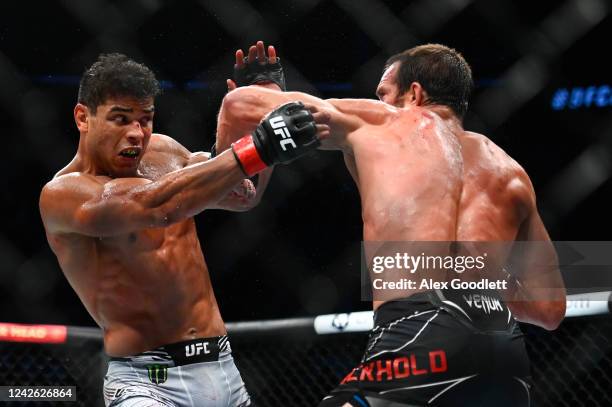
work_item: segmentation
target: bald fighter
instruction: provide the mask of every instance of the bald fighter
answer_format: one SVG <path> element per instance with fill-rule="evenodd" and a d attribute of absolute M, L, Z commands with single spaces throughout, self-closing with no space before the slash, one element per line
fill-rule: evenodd
<path fill-rule="evenodd" d="M 110 406 L 250 406 L 250 399 L 233 361 L 225 328 L 215 297 L 192 217 L 206 209 L 246 210 L 256 204 L 267 181 L 270 166 L 291 161 L 318 145 L 318 136 L 324 137 L 328 129 L 325 124 L 316 124 L 315 119 L 300 103 L 285 104 L 271 113 L 251 135 L 229 139 L 220 131 L 216 143 L 224 145 L 236 141 L 237 146 L 209 160 L 209 153 L 192 153 L 168 136 L 153 133 L 154 100 L 159 91 L 159 83 L 150 69 L 117 53 L 102 56 L 83 74 L 73 116 L 80 135 L 77 152 L 72 162 L 43 187 L 40 198 L 40 209 L 49 242 L 67 279 L 96 323 L 103 329 L 105 350 L 111 357 L 104 385 L 105 403 Z M 271 124 L 282 123 L 294 147 L 287 150 L 275 136 Z M 259 192 L 244 177 L 260 173 Z M 270 60 L 271 82 L 278 80 L 279 68 Z M 266 72 L 260 72 L 247 85 L 266 79 Z M 245 66 L 263 49 L 253 49 Z M 254 167 L 253 156 L 267 158 Z"/>
<path fill-rule="evenodd" d="M 532 241 L 541 243 L 536 251 L 525 250 L 512 272 L 503 268 L 511 254 L 506 253 L 486 270 L 487 276 L 502 278 L 507 284 L 507 290 L 449 290 L 415 287 L 374 297 L 375 325 L 362 361 L 323 402 L 320 406 L 461 406 L 492 405 L 529 406 L 529 365 L 517 319 L 553 330 L 558 326 L 565 313 L 565 290 L 558 268 L 554 267 L 556 254 L 537 211 L 534 191 L 528 176 L 520 166 L 485 136 L 463 130 L 462 124 L 472 86 L 471 68 L 459 53 L 443 45 L 422 45 L 408 50 L 389 59 L 377 89 L 380 101 L 357 99 L 321 99 L 302 93 L 283 93 L 249 87 L 237 89 L 225 96 L 219 118 L 219 126 L 238 135 L 252 130 L 269 110 L 290 100 L 301 100 L 330 116 L 331 136 L 322 142 L 321 148 L 343 151 L 346 165 L 360 191 L 365 242 L 470 241 L 493 242 Z M 435 251 L 439 255 L 456 255 L 452 244 L 440 244 Z M 534 258 L 549 260 L 553 267 L 533 268 Z M 438 283 L 448 283 L 451 275 L 442 272 L 435 275 Z M 416 280 L 430 275 L 420 271 L 411 277 Z"/>

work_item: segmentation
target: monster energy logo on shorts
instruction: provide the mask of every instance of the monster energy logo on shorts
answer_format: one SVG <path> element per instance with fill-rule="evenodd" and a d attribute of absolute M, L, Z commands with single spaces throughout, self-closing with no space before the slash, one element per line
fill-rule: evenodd
<path fill-rule="evenodd" d="M 152 365 L 147 365 L 148 375 L 150 381 L 155 384 L 159 384 L 164 383 L 167 379 L 168 373 L 168 369 L 167 365 L 154 364 Z"/>

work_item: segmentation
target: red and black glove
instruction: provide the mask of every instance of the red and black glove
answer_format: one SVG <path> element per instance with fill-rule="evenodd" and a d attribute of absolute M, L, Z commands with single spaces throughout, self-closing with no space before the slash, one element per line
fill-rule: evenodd
<path fill-rule="evenodd" d="M 315 121 L 309 110 L 300 102 L 289 102 L 279 107 L 267 115 L 253 132 L 232 144 L 232 150 L 244 173 L 249 177 L 272 165 L 289 163 L 300 156 L 318 147 L 320 143 L 316 135 L 317 131 Z"/>

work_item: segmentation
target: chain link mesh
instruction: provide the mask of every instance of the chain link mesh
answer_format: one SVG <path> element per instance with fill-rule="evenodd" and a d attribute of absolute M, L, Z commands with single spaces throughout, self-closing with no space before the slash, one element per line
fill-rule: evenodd
<path fill-rule="evenodd" d="M 0 405 L 19 407 L 47 407 L 54 405 L 77 407 L 84 407 L 103 406 L 102 387 L 106 358 L 102 351 L 102 343 L 98 340 L 84 340 L 77 343 L 68 345 L 36 344 L 0 342 L 0 384 L 6 386 L 76 386 L 77 402 L 8 402 Z"/>
<path fill-rule="evenodd" d="M 367 335 L 362 333 L 322 336 L 316 337 L 262 338 L 254 340 L 247 338 L 232 338 L 232 348 L 236 363 L 253 401 L 257 407 L 270 406 L 315 406 L 359 361 L 366 345 Z"/>
<path fill-rule="evenodd" d="M 612 359 L 610 351 L 612 347 L 612 320 L 606 317 L 574 319 L 563 324 L 560 330 L 553 332 L 539 330 L 529 327 L 525 329 L 528 338 L 527 348 L 531 361 L 537 403 L 536 406 L 612 406 Z"/>

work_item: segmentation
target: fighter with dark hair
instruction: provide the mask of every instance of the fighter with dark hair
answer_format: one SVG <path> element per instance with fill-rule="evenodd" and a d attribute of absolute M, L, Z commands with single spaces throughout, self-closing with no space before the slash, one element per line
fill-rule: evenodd
<path fill-rule="evenodd" d="M 150 69 L 117 53 L 101 56 L 83 75 L 73 116 L 81 137 L 73 161 L 44 186 L 40 198 L 40 209 L 49 242 L 65 275 L 90 314 L 103 330 L 105 350 L 111 357 L 104 385 L 105 402 L 111 406 L 246 406 L 251 402 L 232 358 L 229 343 L 197 235 L 193 217 L 209 207 L 244 211 L 256 205 L 268 180 L 270 166 L 291 161 L 318 145 L 318 138 L 327 136 L 329 129 L 322 121 L 328 116 L 309 112 L 301 103 L 288 103 L 275 110 L 251 134 L 230 139 L 219 133 L 217 144 L 235 146 L 210 160 L 207 152 L 192 153 L 168 136 L 153 133 L 154 99 L 159 92 L 159 84 Z M 257 70 L 265 73 L 252 77 L 246 85 L 277 79 L 279 70 L 273 54 L 267 60 L 262 43 L 252 49 L 240 68 L 250 71 L 257 59 Z M 291 138 L 292 148 L 288 149 L 275 137 L 271 123 L 282 123 Z M 244 176 L 261 175 L 257 191 Z M 254 156 L 267 158 L 254 164 Z"/>
<path fill-rule="evenodd" d="M 125 95 L 129 95 L 137 100 L 145 100 L 149 98 L 154 98 L 160 94 L 161 90 L 153 72 L 145 66 L 134 61 L 119 53 L 102 54 L 99 58 L 83 75 L 81 79 L 78 94 L 78 103 L 89 107 L 94 115 L 97 111 L 98 106 L 103 104 L 109 97 Z"/>
<path fill-rule="evenodd" d="M 319 148 L 343 151 L 346 165 L 361 193 L 364 244 L 380 242 L 446 242 L 437 248 L 439 254 L 453 256 L 457 242 L 506 242 L 511 252 L 517 245 L 514 241 L 539 242 L 538 251 L 524 251 L 510 274 L 502 268 L 509 254 L 500 255 L 486 273 L 507 283 L 506 291 L 477 289 L 461 291 L 417 287 L 374 294 L 375 324 L 362 362 L 320 406 L 396 407 L 405 406 L 529 406 L 529 364 L 517 319 L 554 330 L 563 318 L 565 310 L 565 288 L 555 263 L 556 254 L 538 213 L 534 191 L 527 173 L 510 157 L 485 136 L 464 130 L 462 121 L 472 87 L 471 68 L 459 53 L 445 46 L 429 44 L 410 49 L 389 59 L 376 91 L 380 101 L 361 99 L 321 99 L 299 92 L 280 92 L 252 87 L 238 88 L 225 96 L 219 118 L 219 127 L 237 136 L 252 130 L 271 108 L 291 100 L 300 100 L 329 115 L 331 134 Z M 409 277 L 417 281 L 426 277 L 446 284 L 452 276 L 443 270 L 419 271 Z M 553 267 L 532 267 L 541 259 Z M 485 298 L 491 307 L 481 305 Z"/>

